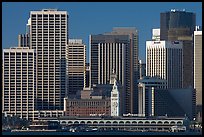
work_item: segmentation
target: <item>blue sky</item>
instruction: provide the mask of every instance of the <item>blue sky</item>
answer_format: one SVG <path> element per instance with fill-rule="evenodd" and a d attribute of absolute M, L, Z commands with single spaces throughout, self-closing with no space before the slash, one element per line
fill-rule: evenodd
<path fill-rule="evenodd" d="M 101 34 L 105 32 L 111 32 L 113 27 L 136 27 L 139 33 L 139 58 L 145 61 L 145 41 L 151 39 L 152 28 L 160 28 L 160 13 L 163 12 L 170 11 L 170 9 L 177 9 L 181 10 L 184 9 L 189 12 L 193 12 L 196 13 L 196 25 L 202 26 L 202 2 L 2 2 L 2 48 L 7 48 L 17 46 L 18 42 L 18 34 L 25 34 L 27 21 L 29 17 L 30 11 L 35 10 L 40 10 L 46 8 L 56 8 L 59 10 L 64 10 L 68 11 L 69 15 L 69 38 L 76 38 L 83 39 L 83 41 L 87 46 L 87 52 L 89 48 L 89 34 Z"/>

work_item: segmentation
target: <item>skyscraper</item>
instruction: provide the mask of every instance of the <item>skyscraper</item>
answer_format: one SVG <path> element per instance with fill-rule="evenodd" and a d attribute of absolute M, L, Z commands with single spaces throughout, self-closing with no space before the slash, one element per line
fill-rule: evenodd
<path fill-rule="evenodd" d="M 160 13 L 160 39 L 163 40 L 178 40 L 178 37 L 187 36 L 191 36 L 193 33 L 195 29 L 196 21 L 196 17 L 195 13 L 189 12 L 187 12 L 184 10 L 181 11 L 173 9 L 171 11 Z"/>
<path fill-rule="evenodd" d="M 69 39 L 68 50 L 68 70 L 68 89 L 69 95 L 75 95 L 77 91 L 81 91 L 85 86 L 84 83 L 85 79 L 86 63 L 86 46 L 83 44 L 81 39 Z"/>
<path fill-rule="evenodd" d="M 182 49 L 183 43 L 178 41 L 177 42 L 167 41 L 146 41 L 146 76 L 150 76 L 152 77 L 156 76 L 160 78 L 160 79 L 164 79 L 167 80 L 167 88 L 182 88 L 182 63 L 183 65 L 182 58 Z"/>
<path fill-rule="evenodd" d="M 68 15 L 67 11 L 59 11 L 56 9 L 44 9 L 40 11 L 30 11 L 30 18 L 28 21 L 28 28 L 30 28 L 30 47 L 36 50 L 37 75 L 37 86 L 36 93 L 37 91 L 36 100 L 37 110 L 63 110 L 63 99 L 66 93 L 66 49 L 68 37 Z"/>
<path fill-rule="evenodd" d="M 109 83 L 111 74 L 113 70 L 117 76 L 119 81 L 122 85 L 124 89 L 124 93 L 123 108 L 125 109 L 123 113 L 137 113 L 137 81 L 139 76 L 138 53 L 138 31 L 134 28 L 114 28 L 112 32 L 103 34 L 95 35 L 90 35 L 90 43 L 91 47 L 90 54 L 90 67 L 91 71 L 90 76 L 91 77 L 90 82 L 90 86 L 93 86 L 93 84 L 105 84 Z"/>
<path fill-rule="evenodd" d="M 196 21 L 196 17 L 195 13 L 190 12 L 186 12 L 185 10 L 180 11 L 174 9 L 169 12 L 165 12 L 160 14 L 160 36 L 161 40 L 174 41 L 178 41 L 176 40 L 183 41 L 183 84 L 183 88 L 193 87 L 193 49 L 194 51 L 193 44 L 193 33 L 195 29 Z"/>
<path fill-rule="evenodd" d="M 17 48 L 4 49 L 3 52 L 3 82 L 2 103 L 2 111 L 7 113 L 9 115 L 16 115 L 22 118 L 27 118 L 25 119 L 33 120 L 34 118 L 35 102 L 36 94 L 36 54 L 34 50 L 27 47 L 15 47 Z"/>
<path fill-rule="evenodd" d="M 196 90 L 196 99 L 197 113 L 200 113 L 200 116 L 202 116 L 202 31 L 196 31 L 198 30 L 194 31 L 194 87 Z"/>

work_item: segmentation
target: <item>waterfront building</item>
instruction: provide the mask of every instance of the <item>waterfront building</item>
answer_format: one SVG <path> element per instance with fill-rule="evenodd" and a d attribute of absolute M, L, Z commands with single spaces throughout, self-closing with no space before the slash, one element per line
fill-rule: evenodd
<path fill-rule="evenodd" d="M 188 118 L 186 117 L 169 117 L 165 116 L 157 117 L 111 117 L 102 116 L 104 117 L 99 116 L 89 117 L 73 117 L 66 116 L 62 117 L 49 119 L 47 118 L 42 118 L 41 121 L 58 122 L 62 126 L 66 127 L 67 126 L 75 126 L 84 124 L 92 128 L 97 128 L 98 130 L 107 131 L 113 130 L 128 131 L 137 131 L 142 132 L 147 131 L 158 132 L 160 131 L 165 132 L 169 132 L 172 126 L 184 126 L 187 130 L 189 129 L 189 125 L 190 123 Z"/>
<path fill-rule="evenodd" d="M 37 75 L 36 84 L 37 82 L 36 89 L 36 110 L 44 110 L 48 111 L 63 110 L 63 104 L 67 89 L 66 88 L 67 83 L 66 80 L 66 49 L 68 38 L 68 15 L 67 11 L 60 11 L 56 9 L 44 9 L 40 11 L 31 11 L 29 20 L 27 25 L 29 29 L 30 39 L 30 45 L 31 49 L 35 49 L 36 53 L 36 67 Z"/>
<path fill-rule="evenodd" d="M 195 110 L 196 102 L 195 89 L 191 88 L 187 88 L 171 89 L 165 89 L 167 90 L 162 89 L 158 89 L 154 90 L 154 108 L 155 108 L 154 112 L 155 116 L 162 116 L 167 115 L 171 117 L 186 116 L 191 120 L 193 120 L 195 117 Z"/>
<path fill-rule="evenodd" d="M 175 88 L 167 89 L 166 86 L 166 80 L 164 80 L 154 77 L 144 77 L 143 79 L 139 80 L 138 89 L 138 97 L 139 111 L 138 115 L 147 117 L 154 116 L 165 116 L 167 115 L 171 117 L 186 116 L 190 119 L 191 119 L 192 121 L 195 116 L 195 105 L 196 101 L 195 94 L 195 89 L 191 88 L 185 88 L 187 89 L 181 88 Z"/>
<path fill-rule="evenodd" d="M 194 51 L 193 42 L 193 34 L 195 29 L 196 21 L 196 17 L 195 13 L 185 11 L 185 10 L 180 11 L 178 10 L 172 9 L 171 11 L 165 12 L 160 14 L 160 34 L 161 40 L 172 41 L 183 41 L 183 66 L 182 71 L 183 75 L 182 86 L 184 88 L 194 87 L 193 84 L 194 84 L 193 80 L 194 74 L 194 68 L 193 49 Z"/>
<path fill-rule="evenodd" d="M 183 51 L 182 53 L 183 42 L 181 41 L 146 41 L 146 76 L 154 77 L 156 76 L 160 78 L 161 79 L 163 79 L 167 80 L 167 88 L 182 88 L 183 74 L 182 68 L 183 64 Z"/>
<path fill-rule="evenodd" d="M 194 31 L 194 87 L 196 90 L 196 104 L 197 112 L 196 112 L 198 116 L 198 121 L 202 121 L 202 31 L 198 30 Z"/>
<path fill-rule="evenodd" d="M 67 55 L 68 56 L 67 61 L 68 59 L 68 96 L 73 94 L 75 95 L 77 91 L 81 91 L 85 85 L 86 67 L 85 65 L 86 61 L 86 45 L 83 44 L 82 39 L 69 39 Z"/>
<path fill-rule="evenodd" d="M 34 49 L 30 49 L 27 47 L 16 47 L 8 49 L 3 49 L 3 71 L 2 76 L 3 74 L 2 83 L 2 112 L 6 113 L 8 115 L 15 115 L 29 120 L 33 120 L 34 118 L 35 103 L 36 95 L 36 53 Z"/>
<path fill-rule="evenodd" d="M 120 93 L 118 88 L 117 81 L 118 80 L 114 79 L 114 83 L 111 93 L 111 116 L 119 116 L 120 114 Z"/>
<path fill-rule="evenodd" d="M 75 96 L 71 98 L 65 98 L 64 101 L 64 108 L 65 116 L 81 116 L 79 117 L 88 116 L 86 117 L 93 116 L 102 115 L 107 116 L 111 116 L 111 109 L 113 109 L 113 105 L 115 101 L 117 103 L 117 107 L 116 104 L 114 107 L 116 111 L 117 109 L 117 114 L 114 110 L 115 113 L 113 114 L 118 116 L 121 115 L 122 110 L 120 109 L 121 103 L 122 102 L 118 99 L 121 97 L 122 89 L 122 87 L 118 81 L 114 81 L 114 83 L 112 84 L 94 84 L 92 88 L 85 88 Z M 116 78 L 114 74 L 114 77 L 111 78 L 115 79 Z M 117 94 L 117 98 L 115 95 L 115 94 Z M 114 97 L 113 96 L 112 94 L 114 94 Z M 117 86 L 116 84 L 117 82 Z M 113 89 L 113 93 L 112 91 Z"/>
<path fill-rule="evenodd" d="M 143 77 L 142 79 L 138 80 L 138 106 L 139 110 L 138 114 L 142 116 L 154 116 L 155 107 L 154 102 L 155 97 L 154 96 L 154 90 L 157 89 L 166 89 L 167 85 L 167 84 L 166 80 L 157 78 L 158 77 Z"/>
<path fill-rule="evenodd" d="M 105 84 L 109 83 L 110 79 L 110 75 L 114 69 L 116 76 L 117 74 L 117 79 L 123 87 L 123 100 L 122 98 L 123 105 L 120 107 L 123 108 L 123 113 L 137 113 L 137 80 L 139 76 L 138 51 L 138 31 L 134 28 L 114 28 L 112 32 L 96 35 L 90 35 L 90 71 L 91 69 L 90 78 L 90 85 L 92 88 L 93 84 Z"/>

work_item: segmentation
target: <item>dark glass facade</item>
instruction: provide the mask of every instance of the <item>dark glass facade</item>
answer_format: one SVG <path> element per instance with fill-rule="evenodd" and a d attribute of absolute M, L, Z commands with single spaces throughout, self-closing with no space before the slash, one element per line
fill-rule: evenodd
<path fill-rule="evenodd" d="M 173 10 L 173 11 L 162 13 L 160 15 L 160 35 L 161 40 L 169 40 L 169 35 L 176 35 L 172 33 L 172 29 L 175 33 L 179 33 L 180 35 L 177 34 L 178 36 L 185 35 L 191 36 L 192 35 L 194 30 L 195 30 L 196 21 L 196 17 L 195 13 L 188 12 L 184 11 L 177 11 Z M 182 33 L 180 33 L 178 32 L 179 30 L 177 29 L 180 29 L 180 32 L 182 31 Z M 179 38 L 176 38 L 173 40 L 177 40 Z"/>

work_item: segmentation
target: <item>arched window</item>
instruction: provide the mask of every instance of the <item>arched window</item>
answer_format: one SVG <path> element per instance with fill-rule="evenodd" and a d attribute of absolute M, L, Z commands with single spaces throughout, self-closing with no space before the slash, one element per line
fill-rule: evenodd
<path fill-rule="evenodd" d="M 133 121 L 132 124 L 137 124 L 137 122 L 135 121 Z"/>
<path fill-rule="evenodd" d="M 113 121 L 113 124 L 118 124 L 118 122 L 117 121 Z"/>

